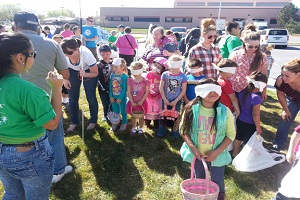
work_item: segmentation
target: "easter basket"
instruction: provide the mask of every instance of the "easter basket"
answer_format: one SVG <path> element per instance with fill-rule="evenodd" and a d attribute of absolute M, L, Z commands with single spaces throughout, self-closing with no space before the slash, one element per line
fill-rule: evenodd
<path fill-rule="evenodd" d="M 180 186 L 184 200 L 217 200 L 219 192 L 219 188 L 217 184 L 211 181 L 209 177 L 209 173 L 207 165 L 204 159 L 201 159 L 202 162 L 204 167 L 206 179 L 194 178 L 194 170 L 196 158 L 194 157 L 193 161 L 191 165 L 191 178 L 183 181 Z"/>
<path fill-rule="evenodd" d="M 171 110 L 168 110 L 166 106 L 164 106 L 164 108 L 160 113 L 160 125 L 163 126 L 169 127 L 173 127 L 176 120 L 177 120 L 179 113 L 176 109 L 175 111 L 175 106 L 173 106 Z"/>
<path fill-rule="evenodd" d="M 137 105 L 135 106 L 131 106 L 131 109 L 132 117 L 138 119 L 143 118 L 145 114 L 145 110 L 143 106 Z M 138 107 L 139 106 L 143 109 L 141 110 L 133 110 L 133 107 Z"/>
<path fill-rule="evenodd" d="M 121 120 L 121 118 L 120 114 L 112 111 L 111 109 L 112 103 L 110 103 L 109 108 L 107 115 L 108 120 L 113 124 L 119 124 Z M 120 110 L 120 106 L 118 103 L 119 107 L 119 111 Z"/>

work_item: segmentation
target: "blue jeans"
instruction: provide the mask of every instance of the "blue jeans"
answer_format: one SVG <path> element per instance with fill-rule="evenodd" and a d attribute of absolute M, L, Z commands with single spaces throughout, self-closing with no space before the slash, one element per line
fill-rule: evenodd
<path fill-rule="evenodd" d="M 35 141 L 35 146 L 31 150 L 24 152 L 17 152 L 17 147 L 0 143 L 0 179 L 2 182 L 5 191 L 3 196 L 3 200 L 22 200 L 26 199 L 31 200 L 48 200 L 49 198 L 51 185 L 53 174 L 53 168 L 54 156 L 48 141 L 47 135 L 45 134 L 40 138 Z"/>
<path fill-rule="evenodd" d="M 211 175 L 211 181 L 212 181 L 218 185 L 220 190 L 220 193 L 225 193 L 225 189 L 224 176 L 225 166 L 219 167 L 215 167 L 211 166 L 211 162 L 206 162 Z M 195 174 L 196 178 L 201 178 L 205 179 L 205 172 L 203 164 L 201 160 L 196 159 L 195 166 Z"/>
<path fill-rule="evenodd" d="M 288 121 L 284 121 L 281 119 L 277 129 L 275 140 L 274 139 L 273 144 L 277 144 L 280 148 L 282 148 L 287 140 L 290 127 L 292 122 L 294 122 L 294 120 L 300 109 L 300 103 L 297 103 L 289 99 L 289 97 L 287 97 L 287 103 L 289 110 L 291 113 L 291 119 Z"/>
<path fill-rule="evenodd" d="M 78 77 L 78 71 L 69 68 L 70 76 L 69 81 L 70 79 L 71 87 L 68 91 L 69 95 L 70 115 L 70 116 L 72 123 L 78 125 L 79 123 L 79 105 L 78 100 L 79 102 L 80 91 L 81 81 Z M 97 123 L 98 115 L 98 104 L 96 96 L 96 89 L 97 85 L 98 77 L 94 77 L 96 78 L 84 78 L 83 84 L 86 96 L 89 106 L 90 114 L 91 118 L 89 119 L 90 123 Z M 85 71 L 89 73 L 89 69 Z"/>
<path fill-rule="evenodd" d="M 104 113 L 104 117 L 107 117 L 108 109 L 109 109 L 110 101 L 109 94 L 107 93 L 108 94 L 99 93 L 103 108 Z"/>
<path fill-rule="evenodd" d="M 63 117 L 61 117 L 60 121 L 56 129 L 51 131 L 49 130 L 45 131 L 48 136 L 49 143 L 52 148 L 52 150 L 54 154 L 54 174 L 60 174 L 64 172 L 65 171 L 65 167 L 67 164 L 66 154 L 64 142 L 64 136 L 63 121 Z"/>
<path fill-rule="evenodd" d="M 123 99 L 120 104 L 120 106 L 115 102 L 112 103 L 112 110 L 117 113 L 120 113 L 122 117 L 121 124 L 127 124 L 127 121 L 128 117 L 127 119 L 126 106 L 126 99 Z"/>
<path fill-rule="evenodd" d="M 159 137 L 165 137 L 165 136 L 167 132 L 167 127 L 159 125 L 159 127 L 158 127 L 156 135 Z M 172 137 L 175 138 L 179 138 L 180 136 L 179 131 L 173 131 L 173 130 L 172 128 L 171 133 Z M 176 109 L 179 113 L 180 112 L 180 108 L 182 103 L 182 100 L 179 100 L 176 105 L 175 107 L 175 111 Z M 162 110 L 164 107 L 164 103 L 162 99 Z M 173 108 L 171 106 L 167 106 L 168 110 L 169 109 Z"/>

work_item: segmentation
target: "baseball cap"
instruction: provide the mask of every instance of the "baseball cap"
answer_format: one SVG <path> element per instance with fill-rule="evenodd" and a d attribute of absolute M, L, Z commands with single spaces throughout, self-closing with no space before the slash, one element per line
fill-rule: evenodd
<path fill-rule="evenodd" d="M 118 28 L 124 28 L 126 27 L 122 24 L 121 24 L 116 27 Z"/>
<path fill-rule="evenodd" d="M 23 12 L 19 12 L 14 15 L 14 22 L 18 23 L 23 22 L 25 24 L 29 24 L 38 26 L 39 24 L 39 22 L 37 16 L 33 13 Z"/>
<path fill-rule="evenodd" d="M 167 59 L 163 57 L 158 57 L 154 59 L 154 62 L 156 62 L 163 66 L 163 67 L 167 68 L 168 67 L 167 63 Z"/>
<path fill-rule="evenodd" d="M 112 64 L 112 65 L 119 66 L 122 64 L 122 59 L 120 58 L 114 58 Z"/>
<path fill-rule="evenodd" d="M 111 49 L 109 45 L 103 45 L 99 47 L 99 51 L 102 52 L 111 52 Z"/>
<path fill-rule="evenodd" d="M 169 42 L 164 45 L 164 49 L 170 52 L 174 53 L 178 48 L 177 44 L 176 44 L 173 42 Z"/>

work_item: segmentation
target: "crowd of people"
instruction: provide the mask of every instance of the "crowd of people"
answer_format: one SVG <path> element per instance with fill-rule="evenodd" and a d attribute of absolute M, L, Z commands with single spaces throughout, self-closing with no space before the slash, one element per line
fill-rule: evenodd
<path fill-rule="evenodd" d="M 195 174 L 198 179 L 204 177 L 201 159 L 205 159 L 211 172 L 211 178 L 220 188 L 218 200 L 225 199 L 224 169 L 240 151 L 241 143 L 245 145 L 254 133 L 261 134 L 260 105 L 267 100 L 266 87 L 270 70 L 274 61 L 270 53 L 271 49 L 266 49 L 260 45 L 260 36 L 253 25 L 246 26 L 243 31 L 237 22 L 228 22 L 226 26 L 226 35 L 218 36 L 215 22 L 212 18 L 202 19 L 200 28 L 190 29 L 186 36 L 180 40 L 179 34 L 164 30 L 160 25 L 153 25 L 150 31 L 152 37 L 148 38 L 145 51 L 140 61 L 134 61 L 138 44 L 131 34 L 131 28 L 119 24 L 118 31 L 112 31 L 107 44 L 97 47 L 98 34 L 92 17 L 88 17 L 82 29 L 65 24 L 62 34 L 51 35 L 49 27 L 44 27 L 45 36 L 39 36 L 40 26 L 37 17 L 31 13 L 22 12 L 14 14 L 15 33 L 0 33 L 0 112 L 6 120 L 0 121 L 0 178 L 5 188 L 4 199 L 30 199 L 34 196 L 40 199 L 48 199 L 52 183 L 60 181 L 66 173 L 71 173 L 72 167 L 67 162 L 64 143 L 64 130 L 61 104 L 69 110 L 71 123 L 65 132 L 73 132 L 79 124 L 79 107 L 80 85 L 83 84 L 90 113 L 89 123 L 85 130 L 94 130 L 98 121 L 99 103 L 96 96 L 98 90 L 103 109 L 102 120 L 109 122 L 112 131 L 128 131 L 128 115 L 132 116 L 130 134 L 144 135 L 144 124 L 155 131 L 157 137 L 162 138 L 166 136 L 169 128 L 173 138 L 183 137 L 184 143 L 181 153 L 184 160 L 190 162 L 196 156 Z M 300 108 L 299 80 L 300 72 L 300 59 L 295 59 L 281 67 L 282 71 L 275 84 L 278 99 L 283 108 L 282 119 L 279 124 L 272 150 L 277 152 L 283 148 L 287 140 L 288 131 Z M 297 127 L 291 141 L 287 156 L 288 162 L 294 163 L 296 159 L 294 150 L 299 140 L 299 128 Z M 285 190 L 281 189 L 277 195 L 277 199 L 286 199 Z M 111 59 L 112 51 L 119 51 L 119 57 Z M 119 116 L 119 124 L 112 120 L 112 114 Z M 233 150 L 231 154 L 226 149 L 233 142 Z M 16 177 L 11 169 L 15 169 L 21 175 Z M 8 91 L 11 95 L 3 95 Z M 27 171 L 35 171 L 34 175 Z M 13 85 L 14 91 L 9 90 Z"/>

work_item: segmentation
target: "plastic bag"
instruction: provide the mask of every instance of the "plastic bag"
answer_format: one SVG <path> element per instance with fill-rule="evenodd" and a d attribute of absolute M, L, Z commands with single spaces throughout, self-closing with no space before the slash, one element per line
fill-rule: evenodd
<path fill-rule="evenodd" d="M 233 160 L 232 165 L 239 171 L 249 172 L 253 172 L 268 168 L 277 164 L 281 163 L 285 161 L 285 156 L 281 154 L 271 153 L 270 153 L 263 147 L 262 143 L 264 140 L 262 137 L 255 132 L 249 140 L 242 150 Z M 281 158 L 277 161 L 273 160 L 276 158 Z"/>
<path fill-rule="evenodd" d="M 298 157 L 298 161 L 293 167 L 286 175 L 282 180 L 281 183 L 281 187 L 279 190 L 280 193 L 287 197 L 292 198 L 300 198 L 300 192 L 298 183 L 300 178 L 300 169 L 299 154 Z"/>

